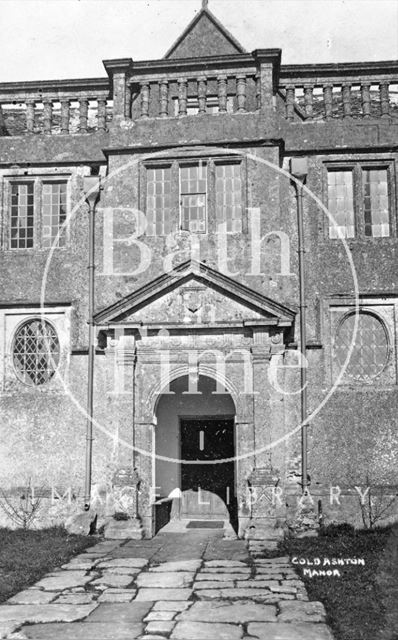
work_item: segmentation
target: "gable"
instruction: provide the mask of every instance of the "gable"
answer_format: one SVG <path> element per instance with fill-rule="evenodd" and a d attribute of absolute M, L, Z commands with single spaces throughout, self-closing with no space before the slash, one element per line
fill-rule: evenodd
<path fill-rule="evenodd" d="M 187 262 L 180 265 L 171 273 L 163 274 L 137 291 L 96 314 L 94 319 L 97 324 L 173 324 L 182 325 L 209 324 L 213 325 L 222 324 L 230 325 L 250 322 L 287 326 L 291 325 L 295 316 L 294 312 L 201 263 Z"/>
<path fill-rule="evenodd" d="M 241 45 L 215 17 L 208 9 L 202 9 L 168 51 L 165 56 L 166 59 L 217 56 L 244 53 L 245 51 Z"/>

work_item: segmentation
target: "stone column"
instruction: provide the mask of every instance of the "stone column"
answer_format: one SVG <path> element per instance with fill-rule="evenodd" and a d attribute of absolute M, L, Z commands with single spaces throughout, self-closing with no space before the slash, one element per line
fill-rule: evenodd
<path fill-rule="evenodd" d="M 141 483 L 141 478 L 137 468 L 134 447 L 134 381 L 136 357 L 135 339 L 133 335 L 122 334 L 112 341 L 112 349 L 110 355 L 114 357 L 113 366 L 113 375 L 114 383 L 112 392 L 114 399 L 112 410 L 116 415 L 112 415 L 118 429 L 117 442 L 114 446 L 113 475 L 111 481 L 111 489 L 114 505 L 114 516 L 106 527 L 105 536 L 109 538 L 127 538 L 140 539 L 144 536 L 139 515 L 138 497 Z"/>
<path fill-rule="evenodd" d="M 281 54 L 280 50 L 275 50 L 269 51 L 262 49 L 257 49 L 252 54 L 255 59 L 257 66 L 257 72 L 259 76 L 260 90 L 260 113 L 266 113 L 274 109 L 274 97 L 278 78 Z"/>
<path fill-rule="evenodd" d="M 136 448 L 135 455 L 136 467 L 141 479 L 141 483 L 138 498 L 138 510 L 145 536 L 149 538 L 154 535 L 153 524 L 154 515 L 153 510 L 153 503 L 156 499 L 156 489 L 153 485 L 153 481 L 155 466 L 155 461 L 154 456 L 155 452 L 153 448 L 155 431 L 155 425 L 151 422 L 142 422 L 136 421 L 134 425 L 135 433 L 135 444 Z"/>
<path fill-rule="evenodd" d="M 113 121 L 116 122 L 129 116 L 130 112 L 130 99 L 131 95 L 127 83 L 128 80 L 132 74 L 133 62 L 131 58 L 125 58 L 123 59 L 107 60 L 103 62 L 106 70 L 112 83 L 113 113 Z"/>

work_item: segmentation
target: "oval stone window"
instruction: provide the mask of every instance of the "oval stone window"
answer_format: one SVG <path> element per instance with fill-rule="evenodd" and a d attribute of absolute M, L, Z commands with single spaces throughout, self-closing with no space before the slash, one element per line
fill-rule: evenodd
<path fill-rule="evenodd" d="M 382 372 L 387 363 L 389 355 L 389 344 L 387 331 L 382 321 L 372 313 L 366 312 L 360 312 L 358 319 L 358 328 L 350 359 L 346 371 L 346 376 L 352 380 L 370 382 Z M 334 346 L 337 363 L 342 367 L 348 355 L 354 333 L 355 321 L 355 312 L 344 318 L 338 328 Z"/>
<path fill-rule="evenodd" d="M 31 386 L 43 385 L 51 379 L 58 367 L 60 355 L 60 348 L 57 334 L 53 326 L 48 322 L 38 318 L 25 321 L 18 329 L 15 335 L 13 345 L 13 362 L 18 378 L 23 382 Z"/>

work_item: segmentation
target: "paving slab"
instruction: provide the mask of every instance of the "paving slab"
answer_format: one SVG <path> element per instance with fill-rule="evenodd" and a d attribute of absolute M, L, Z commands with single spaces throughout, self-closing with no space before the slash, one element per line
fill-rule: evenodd
<path fill-rule="evenodd" d="M 257 589 L 261 588 L 268 589 L 281 587 L 277 581 L 265 580 L 254 580 L 248 579 L 250 580 L 238 580 L 235 585 L 239 588 L 257 588 Z"/>
<path fill-rule="evenodd" d="M 92 581 L 90 586 L 98 587 L 102 585 L 106 587 L 126 587 L 133 582 L 134 577 L 128 574 L 119 574 L 109 573 L 105 571 L 102 576 Z"/>
<path fill-rule="evenodd" d="M 209 560 L 205 561 L 205 567 L 237 567 L 248 568 L 248 565 L 243 562 L 244 561 L 224 560 L 219 560 L 215 559 L 217 560 Z"/>
<path fill-rule="evenodd" d="M 143 567 L 136 567 L 114 566 L 108 566 L 106 567 L 101 567 L 100 569 L 108 574 L 128 575 L 132 577 L 132 578 L 142 571 Z"/>
<path fill-rule="evenodd" d="M 35 587 L 49 591 L 61 591 L 76 586 L 81 586 L 91 581 L 93 576 L 86 576 L 84 571 L 60 571 L 57 576 L 46 577 L 36 583 Z"/>
<path fill-rule="evenodd" d="M 194 591 L 197 591 L 209 589 L 215 589 L 232 588 L 235 586 L 233 582 L 202 581 L 203 582 L 195 582 L 193 586 Z"/>
<path fill-rule="evenodd" d="M 90 593 L 65 593 L 67 594 L 62 593 L 55 601 L 56 604 L 68 604 L 75 605 L 84 604 L 88 604 L 92 603 L 95 599 L 94 594 Z"/>
<path fill-rule="evenodd" d="M 176 561 L 170 562 L 165 562 L 159 565 L 150 567 L 150 572 L 167 572 L 190 571 L 194 572 L 198 570 L 202 565 L 202 561 L 199 559 L 197 560 Z"/>
<path fill-rule="evenodd" d="M 154 604 L 153 611 L 173 611 L 178 612 L 187 610 L 192 604 L 191 602 L 181 601 L 159 601 Z"/>
<path fill-rule="evenodd" d="M 172 621 L 154 621 L 156 620 L 148 622 L 146 626 L 145 631 L 147 633 L 157 634 L 170 633 L 174 628 L 176 623 Z"/>
<path fill-rule="evenodd" d="M 180 613 L 177 618 L 178 621 L 224 622 L 240 624 L 244 624 L 253 621 L 276 622 L 276 607 L 270 605 L 256 604 L 248 600 L 230 603 L 223 601 L 201 602 L 194 602 L 191 608 L 187 611 Z"/>
<path fill-rule="evenodd" d="M 212 574 L 204 573 L 199 573 L 195 578 L 196 581 L 204 581 L 208 580 L 215 581 L 247 580 L 249 579 L 249 575 L 230 573 L 210 573 Z"/>
<path fill-rule="evenodd" d="M 176 613 L 175 611 L 151 611 L 146 617 L 143 622 L 158 621 L 169 621 L 173 619 L 175 617 Z"/>
<path fill-rule="evenodd" d="M 333 636 L 326 624 L 311 624 L 269 623 L 257 623 L 248 624 L 248 634 L 250 634 L 250 640 L 258 639 L 259 640 L 333 640 Z"/>
<path fill-rule="evenodd" d="M 130 640 L 134 640 L 143 634 L 143 625 L 139 623 L 132 624 L 115 620 L 111 622 L 84 623 L 62 624 L 40 624 L 32 626 L 25 626 L 21 630 L 29 640 Z"/>
<path fill-rule="evenodd" d="M 36 589 L 28 589 L 18 593 L 7 601 L 7 604 L 47 604 L 56 598 L 57 594 L 55 593 L 47 592 Z"/>
<path fill-rule="evenodd" d="M 191 585 L 193 580 L 194 574 L 191 572 L 182 572 L 169 573 L 158 572 L 150 573 L 151 572 L 142 573 L 137 577 L 136 581 L 137 587 L 162 588 L 176 588 L 187 587 Z"/>
<path fill-rule="evenodd" d="M 326 614 L 323 604 L 319 602 L 292 601 L 290 602 L 281 602 L 280 608 L 280 612 L 278 617 L 278 621 L 283 622 L 291 622 L 295 623 L 306 622 L 325 622 Z"/>
<path fill-rule="evenodd" d="M 114 559 L 104 561 L 99 563 L 96 568 L 101 569 L 106 569 L 112 567 L 130 567 L 142 569 L 148 564 L 148 558 L 136 558 L 126 557 L 124 558 L 112 558 Z"/>
<path fill-rule="evenodd" d="M 86 620 L 87 623 L 98 622 L 104 622 L 108 623 L 112 620 L 130 623 L 140 622 L 148 613 L 152 606 L 153 602 L 132 602 L 130 603 L 108 603 L 100 604 L 97 608 Z"/>
<path fill-rule="evenodd" d="M 97 602 L 102 603 L 120 603 L 131 602 L 134 598 L 136 594 L 136 590 L 132 589 L 121 591 L 115 591 L 114 593 L 112 589 L 106 589 L 98 598 Z"/>
<path fill-rule="evenodd" d="M 251 573 L 251 568 L 247 566 L 242 566 L 238 565 L 238 566 L 233 565 L 225 567 L 224 565 L 220 566 L 207 566 L 207 562 L 203 571 L 207 573 L 220 573 L 228 571 L 235 574 L 239 573 L 242 574 Z"/>
<path fill-rule="evenodd" d="M 11 634 L 20 626 L 20 622 L 12 621 L 9 621 L 5 622 L 0 622 L 0 639 L 6 638 Z"/>
<path fill-rule="evenodd" d="M 61 621 L 70 622 L 82 619 L 89 615 L 96 608 L 97 604 L 83 605 L 69 605 L 50 603 L 52 604 L 26 605 L 0 605 L 0 623 L 10 621 L 18 621 L 21 623 L 40 623 Z"/>
<path fill-rule="evenodd" d="M 240 640 L 243 636 L 243 631 L 242 627 L 230 624 L 197 622 L 190 621 L 188 622 L 181 622 L 177 623 L 170 637 L 173 640 Z"/>
<path fill-rule="evenodd" d="M 173 600 L 188 600 L 192 594 L 192 588 L 171 588 L 167 589 L 157 588 L 140 588 L 138 592 L 134 602 L 141 601 Z"/>

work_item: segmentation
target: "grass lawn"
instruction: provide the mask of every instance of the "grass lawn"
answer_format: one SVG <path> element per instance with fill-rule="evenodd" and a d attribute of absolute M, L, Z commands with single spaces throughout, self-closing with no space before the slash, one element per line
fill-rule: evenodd
<path fill-rule="evenodd" d="M 30 586 L 38 580 L 46 573 L 68 561 L 71 557 L 98 542 L 98 538 L 74 535 L 69 535 L 61 526 L 40 530 L 13 530 L 5 528 L 0 528 L 0 602 L 3 602 L 19 591 Z"/>
<path fill-rule="evenodd" d="M 398 527 L 390 527 L 369 531 L 355 531 L 344 525 L 326 528 L 319 537 L 287 540 L 280 544 L 279 549 L 282 553 L 312 561 L 319 557 L 322 565 L 324 558 L 363 558 L 366 566 L 352 565 L 340 567 L 319 566 L 305 567 L 313 569 L 322 569 L 339 568 L 341 577 L 318 576 L 310 577 L 303 575 L 303 566 L 298 567 L 298 572 L 305 582 L 310 600 L 319 600 L 324 604 L 330 625 L 337 640 L 380 640 L 398 638 L 398 609 L 397 605 L 398 581 L 397 551 L 398 547 Z"/>

